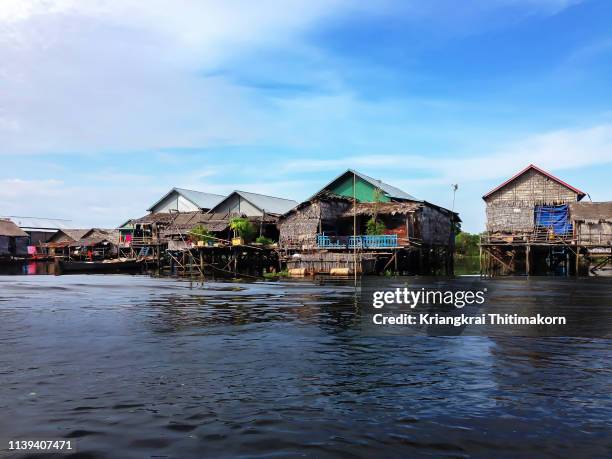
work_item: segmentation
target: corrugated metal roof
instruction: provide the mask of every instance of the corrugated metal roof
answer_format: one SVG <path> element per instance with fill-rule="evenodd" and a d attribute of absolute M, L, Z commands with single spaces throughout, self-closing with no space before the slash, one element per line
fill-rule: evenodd
<path fill-rule="evenodd" d="M 371 184 L 371 185 L 380 189 L 389 197 L 395 199 L 407 200 L 419 202 L 423 202 L 422 201 L 398 188 L 354 170 L 352 169 L 348 169 L 336 177 L 322 188 L 322 189 L 307 200 L 311 200 L 321 191 L 329 189 L 331 185 L 347 174 L 352 174 Z"/>
<path fill-rule="evenodd" d="M 267 213 L 282 214 L 290 210 L 294 207 L 298 205 L 298 202 L 288 199 L 271 196 L 255 193 L 236 190 L 235 192 L 245 199 L 249 201 L 261 210 Z"/>
<path fill-rule="evenodd" d="M 197 191 L 179 188 L 174 189 L 202 209 L 211 209 L 225 198 L 225 196 L 216 194 Z"/>
<path fill-rule="evenodd" d="M 351 172 L 376 187 L 380 189 L 384 192 L 391 198 L 401 199 L 415 201 L 420 201 L 420 200 L 398 188 L 381 181 L 382 180 L 375 179 L 359 172 L 351 169 L 346 172 Z"/>
<path fill-rule="evenodd" d="M 223 200 L 226 196 L 215 194 L 174 187 L 147 210 L 150 211 L 156 207 L 161 202 L 174 192 L 179 194 L 201 209 L 210 209 Z"/>
<path fill-rule="evenodd" d="M 5 217 L 0 217 L 1 218 L 6 218 L 14 222 L 16 225 L 25 230 L 55 231 L 62 229 L 69 229 L 70 220 L 33 217 L 9 216 Z"/>
<path fill-rule="evenodd" d="M 250 203 L 263 212 L 280 215 L 287 212 L 299 204 L 298 202 L 288 199 L 255 193 L 237 190 L 236 190 L 221 201 L 216 204 L 215 208 L 211 209 L 212 213 L 216 208 L 221 206 L 224 202 L 233 196 L 238 195 Z"/>

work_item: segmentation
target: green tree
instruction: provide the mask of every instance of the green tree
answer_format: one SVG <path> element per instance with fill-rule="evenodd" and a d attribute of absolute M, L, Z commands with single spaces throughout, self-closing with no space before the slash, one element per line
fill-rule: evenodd
<path fill-rule="evenodd" d="M 374 202 L 372 208 L 372 216 L 366 224 L 366 235 L 381 235 L 385 233 L 386 228 L 383 222 L 379 221 L 378 216 L 379 209 L 382 196 L 382 191 L 379 187 L 374 190 Z"/>
<path fill-rule="evenodd" d="M 456 253 L 466 256 L 477 256 L 479 253 L 479 246 L 478 248 L 480 237 L 478 234 L 472 234 L 465 232 L 459 232 L 455 237 L 455 249 Z"/>

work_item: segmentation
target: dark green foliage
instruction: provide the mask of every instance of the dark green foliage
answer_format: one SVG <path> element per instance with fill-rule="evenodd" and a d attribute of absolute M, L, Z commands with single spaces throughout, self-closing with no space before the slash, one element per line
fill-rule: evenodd
<path fill-rule="evenodd" d="M 214 237 L 212 233 L 202 225 L 197 225 L 190 231 L 190 235 L 192 240 L 208 242 L 214 240 Z"/>
<path fill-rule="evenodd" d="M 478 246 L 480 238 L 479 234 L 472 234 L 464 232 L 461 232 L 456 235 L 455 239 L 456 253 L 461 255 L 468 256 L 479 256 L 479 246 Z"/>
<path fill-rule="evenodd" d="M 383 235 L 386 229 L 385 225 L 381 222 L 376 220 L 374 216 L 368 220 L 368 221 L 366 225 L 366 234 L 369 235 Z"/>
<path fill-rule="evenodd" d="M 269 245 L 274 244 L 274 241 L 272 239 L 262 236 L 260 236 L 255 239 L 256 244 L 257 243 L 263 244 L 265 245 Z"/>

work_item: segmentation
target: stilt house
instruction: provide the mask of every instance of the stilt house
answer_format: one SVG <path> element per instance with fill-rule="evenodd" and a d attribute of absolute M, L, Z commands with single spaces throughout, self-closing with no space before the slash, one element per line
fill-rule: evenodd
<path fill-rule="evenodd" d="M 481 243 L 485 256 L 483 270 L 489 274 L 500 273 L 510 274 L 515 273 L 549 273 L 568 274 L 575 264 L 576 250 L 569 247 L 576 242 L 573 225 L 570 215 L 570 206 L 583 198 L 586 193 L 532 164 L 490 191 L 482 197 L 486 204 L 486 231 Z"/>
<path fill-rule="evenodd" d="M 451 272 L 454 247 L 454 236 L 460 220 L 457 214 L 441 207 L 416 198 L 396 187 L 358 172 L 349 169 L 330 182 L 309 199 L 285 214 L 279 219 L 280 247 L 289 253 L 288 265 L 298 265 L 312 271 L 326 271 L 331 267 L 344 264 L 351 270 L 350 259 L 358 251 L 363 264 L 354 268 L 362 272 L 382 267 L 404 272 L 432 272 L 440 268 L 445 272 Z"/>

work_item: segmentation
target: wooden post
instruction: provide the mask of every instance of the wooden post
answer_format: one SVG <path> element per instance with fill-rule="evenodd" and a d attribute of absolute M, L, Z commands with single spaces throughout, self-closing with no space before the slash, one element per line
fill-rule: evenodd
<path fill-rule="evenodd" d="M 578 245 L 577 244 L 576 249 L 575 272 L 575 276 L 577 277 L 579 276 L 580 264 L 580 249 Z"/>
<path fill-rule="evenodd" d="M 482 277 L 483 273 L 483 261 L 482 240 L 482 236 L 479 236 L 479 266 L 480 274 Z"/>
<path fill-rule="evenodd" d="M 530 265 L 530 244 L 527 244 L 526 247 L 526 275 L 529 276 L 530 276 L 531 272 Z"/>

